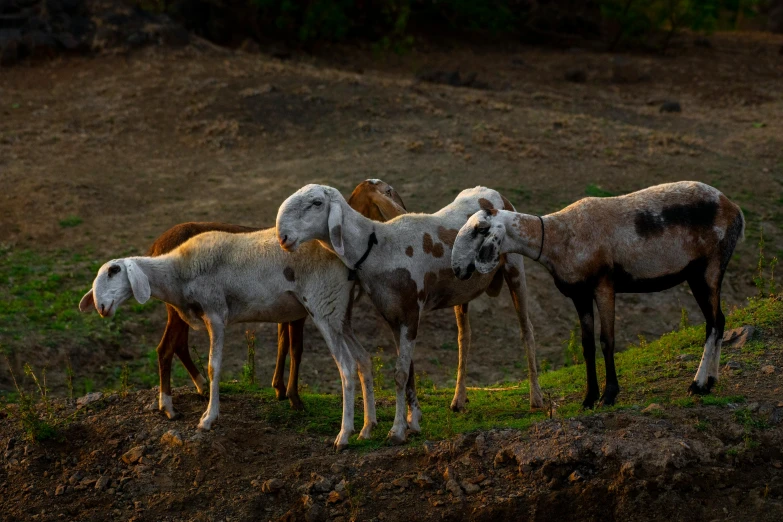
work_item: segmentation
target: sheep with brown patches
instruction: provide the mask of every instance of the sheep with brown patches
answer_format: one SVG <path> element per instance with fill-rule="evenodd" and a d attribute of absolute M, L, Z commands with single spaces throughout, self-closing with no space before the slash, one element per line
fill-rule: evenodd
<path fill-rule="evenodd" d="M 200 373 L 191 359 L 188 343 L 189 327 L 172 306 L 167 304 L 167 324 L 157 349 L 160 385 L 159 392 L 159 408 L 169 419 L 174 420 L 181 416 L 173 406 L 171 387 L 171 370 L 174 354 L 179 358 L 200 394 L 205 393 L 207 381 Z M 298 392 L 298 376 L 302 355 L 305 318 L 291 322 L 279 323 L 278 328 L 278 351 L 272 382 L 278 400 L 288 399 L 293 409 L 300 410 L 304 407 Z M 406 212 L 404 203 L 394 188 L 379 179 L 361 182 L 354 190 L 349 201 L 351 206 L 370 219 L 384 221 Z M 159 256 L 170 252 L 191 238 L 206 232 L 215 231 L 234 233 L 256 232 L 262 229 L 217 222 L 190 222 L 176 225 L 159 236 L 148 250 L 147 256 Z M 285 357 L 290 353 L 291 359 L 288 384 L 284 382 Z M 296 281 L 292 267 L 285 267 L 283 276 L 290 282 Z M 92 295 L 91 289 L 85 297 L 89 299 Z"/>
<path fill-rule="evenodd" d="M 531 407 L 543 407 L 543 401 L 537 378 L 533 329 L 528 317 L 523 259 L 520 255 L 504 256 L 503 262 L 493 271 L 467 282 L 454 278 L 450 264 L 452 244 L 458 230 L 468 217 L 485 205 L 490 204 L 495 208 L 514 208 L 498 192 L 482 187 L 462 191 L 452 203 L 434 214 L 406 214 L 384 223 L 373 222 L 352 209 L 336 189 L 320 185 L 307 185 L 288 198 L 280 207 L 276 221 L 278 238 L 283 249 L 294 251 L 305 242 L 315 240 L 335 252 L 357 278 L 377 309 L 391 327 L 398 347 L 398 356 L 395 373 L 396 393 L 396 415 L 389 437 L 394 444 L 406 440 L 406 427 L 418 433 L 421 414 L 416 395 L 412 357 L 421 316 L 427 311 L 448 307 L 454 307 L 459 329 L 459 361 L 457 383 L 452 409 L 459 410 L 464 407 L 466 365 L 470 342 L 470 328 L 468 320 L 468 302 L 485 292 L 496 296 L 504 279 L 511 292 L 522 332 L 522 343 L 527 353 Z M 407 419 L 405 415 L 406 403 L 409 409 Z"/>
<path fill-rule="evenodd" d="M 745 222 L 741 209 L 718 190 L 700 182 L 680 182 L 659 185 L 623 196 L 607 198 L 585 198 L 556 213 L 540 217 L 501 210 L 486 210 L 475 213 L 460 230 L 451 256 L 454 274 L 467 281 L 475 271 L 480 275 L 494 271 L 504 255 L 519 253 L 538 261 L 550 271 L 559 290 L 573 301 L 580 319 L 587 380 L 587 392 L 583 405 L 590 408 L 600 396 L 595 365 L 593 300 L 596 304 L 601 324 L 600 338 L 606 364 L 606 383 L 601 400 L 602 404 L 613 405 L 619 390 L 614 361 L 615 293 L 659 292 L 687 281 L 706 319 L 706 338 L 702 360 L 688 392 L 706 395 L 717 380 L 722 338 L 725 320 L 720 301 L 721 284 L 728 264 L 738 241 L 743 238 Z"/>

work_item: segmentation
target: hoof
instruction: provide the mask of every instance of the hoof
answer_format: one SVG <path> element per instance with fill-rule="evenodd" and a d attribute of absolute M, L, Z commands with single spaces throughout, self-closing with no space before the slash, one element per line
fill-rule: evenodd
<path fill-rule="evenodd" d="M 348 445 L 347 443 L 339 443 L 335 441 L 334 445 L 333 443 L 333 448 L 336 453 L 339 453 L 347 449 Z"/>
<path fill-rule="evenodd" d="M 406 442 L 406 438 L 405 434 L 401 435 L 395 433 L 390 431 L 388 435 L 387 439 L 391 445 L 401 445 Z"/>
<path fill-rule="evenodd" d="M 705 386 L 701 386 L 695 381 L 692 382 L 688 389 L 688 395 L 706 395 L 710 393 L 711 389 L 715 382 L 715 380 L 713 377 L 709 377 Z"/>
<path fill-rule="evenodd" d="M 608 406 L 614 406 L 616 401 L 614 397 L 610 397 L 602 396 L 599 402 L 599 407 Z"/>
<path fill-rule="evenodd" d="M 371 438 L 372 427 L 371 425 L 363 428 L 358 436 L 359 441 L 360 440 L 370 440 Z"/>
<path fill-rule="evenodd" d="M 278 401 L 282 401 L 287 399 L 288 398 L 285 389 L 277 389 L 276 387 L 275 392 L 276 398 Z"/>
<path fill-rule="evenodd" d="M 204 419 L 202 418 L 199 423 L 197 427 L 200 430 L 204 431 L 208 431 L 210 430 L 213 423 L 213 421 Z"/>
<path fill-rule="evenodd" d="M 305 409 L 304 405 L 299 396 L 295 396 L 289 396 L 288 398 L 290 405 L 291 409 L 299 411 L 301 411 Z"/>
<path fill-rule="evenodd" d="M 619 393 L 619 387 L 615 385 L 605 386 L 604 392 L 600 399 L 599 406 L 613 406 L 616 402 L 616 398 Z"/>
<path fill-rule="evenodd" d="M 173 421 L 181 419 L 183 416 L 180 412 L 175 409 L 171 412 L 164 412 L 169 421 Z"/>
<path fill-rule="evenodd" d="M 454 412 L 461 412 L 465 410 L 465 403 L 460 404 L 455 401 L 450 406 L 450 410 Z"/>

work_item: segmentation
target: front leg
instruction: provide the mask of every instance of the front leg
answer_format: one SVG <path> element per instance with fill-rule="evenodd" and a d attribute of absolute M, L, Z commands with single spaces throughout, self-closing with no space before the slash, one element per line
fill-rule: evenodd
<path fill-rule="evenodd" d="M 455 306 L 454 308 L 458 330 L 458 340 L 459 358 L 455 394 L 450 407 L 452 411 L 458 412 L 464 410 L 467 401 L 466 390 L 467 359 L 470 350 L 471 336 L 468 311 L 468 303 Z"/>
<path fill-rule="evenodd" d="M 393 444 L 401 444 L 405 442 L 407 436 L 406 431 L 410 424 L 414 430 L 419 427 L 421 413 L 415 393 L 415 383 L 411 385 L 410 380 L 416 377 L 411 375 L 412 361 L 412 356 L 415 345 L 415 335 L 418 325 L 412 329 L 407 325 L 401 325 L 396 336 L 398 340 L 398 356 L 395 368 L 396 405 L 394 423 L 388 435 L 389 441 Z M 405 415 L 406 409 L 406 404 L 410 404 L 410 410 L 407 420 Z M 409 332 L 413 334 L 413 338 L 409 340 Z"/>
<path fill-rule="evenodd" d="M 619 384 L 616 373 L 614 353 L 615 292 L 610 282 L 598 287 L 596 292 L 595 299 L 599 315 L 601 327 L 600 338 L 602 350 L 604 356 L 606 375 L 606 382 L 603 395 L 600 400 L 600 404 L 610 406 L 615 404 L 615 400 L 620 390 Z"/>
<path fill-rule="evenodd" d="M 208 372 L 210 381 L 210 394 L 209 403 L 207 409 L 202 416 L 198 428 L 204 430 L 209 430 L 219 414 L 219 387 L 225 324 L 221 317 L 205 317 L 204 321 L 210 337 L 210 348 Z"/>
<path fill-rule="evenodd" d="M 583 357 L 584 355 L 587 381 L 587 392 L 583 404 L 584 408 L 593 408 L 595 402 L 599 397 L 599 389 L 597 379 L 595 357 L 594 322 L 593 307 L 593 302 L 591 294 L 574 298 L 573 299 L 579 317 L 582 335 Z"/>

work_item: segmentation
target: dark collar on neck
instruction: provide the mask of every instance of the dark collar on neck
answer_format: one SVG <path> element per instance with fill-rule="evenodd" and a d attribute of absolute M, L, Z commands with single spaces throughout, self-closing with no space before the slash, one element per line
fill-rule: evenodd
<path fill-rule="evenodd" d="M 544 222 L 542 217 L 541 216 L 537 216 L 540 221 L 541 225 L 541 237 L 542 235 L 540 249 L 538 255 L 535 259 L 534 261 L 539 261 L 541 257 L 543 250 L 545 234 Z"/>
<path fill-rule="evenodd" d="M 348 281 L 352 281 L 356 280 L 357 275 L 357 271 L 360 270 L 362 264 L 366 260 L 370 253 L 374 245 L 378 244 L 377 238 L 374 230 L 369 237 L 368 241 L 368 245 L 366 250 L 362 256 L 357 262 L 353 268 L 354 269 L 349 269 Z"/>

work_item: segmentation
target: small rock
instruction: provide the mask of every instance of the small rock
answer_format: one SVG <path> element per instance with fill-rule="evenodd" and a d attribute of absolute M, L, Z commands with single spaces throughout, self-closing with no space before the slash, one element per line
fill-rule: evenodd
<path fill-rule="evenodd" d="M 444 471 L 443 476 L 444 481 L 454 480 L 458 479 L 457 478 L 455 471 L 452 466 L 447 466 L 446 470 Z"/>
<path fill-rule="evenodd" d="M 271 494 L 272 493 L 276 493 L 281 490 L 284 486 L 284 482 L 281 480 L 276 478 L 272 478 L 264 482 L 262 486 L 262 492 Z"/>
<path fill-rule="evenodd" d="M 332 481 L 325 477 L 319 475 L 314 472 L 311 476 L 310 490 L 319 493 L 326 493 L 331 490 L 333 485 Z"/>
<path fill-rule="evenodd" d="M 102 475 L 95 483 L 95 489 L 101 491 L 107 488 L 108 488 L 109 485 L 111 481 L 109 475 Z"/>
<path fill-rule="evenodd" d="M 752 402 L 747 405 L 747 409 L 751 412 L 754 413 L 758 411 L 761 405 L 757 402 Z"/>
<path fill-rule="evenodd" d="M 659 109 L 659 113 L 681 113 L 681 104 L 677 101 L 667 101 L 662 104 Z"/>
<path fill-rule="evenodd" d="M 103 392 L 93 392 L 85 395 L 77 399 L 76 403 L 77 405 L 77 409 L 80 409 L 89 404 L 95 402 L 99 400 L 103 397 Z"/>
<path fill-rule="evenodd" d="M 340 474 L 344 472 L 345 470 L 345 465 L 341 463 L 333 463 L 330 468 L 331 472 L 335 474 Z"/>
<path fill-rule="evenodd" d="M 423 473 L 419 473 L 416 478 L 415 482 L 420 488 L 425 489 L 431 488 L 434 484 L 433 480 L 427 475 Z"/>
<path fill-rule="evenodd" d="M 345 499 L 347 495 L 344 491 L 340 492 L 334 490 L 329 493 L 327 499 L 327 503 L 334 504 L 340 502 Z"/>
<path fill-rule="evenodd" d="M 239 92 L 239 96 L 243 98 L 248 98 L 274 92 L 277 90 L 273 85 L 269 84 L 265 84 L 257 88 L 250 88 L 244 89 Z"/>
<path fill-rule="evenodd" d="M 771 365 L 765 365 L 760 368 L 761 372 L 765 374 L 770 375 L 775 373 L 775 367 Z"/>
<path fill-rule="evenodd" d="M 466 494 L 470 495 L 479 492 L 482 488 L 476 484 L 473 484 L 469 482 L 465 481 L 463 481 L 461 485 L 461 486 L 464 490 Z"/>
<path fill-rule="evenodd" d="M 732 329 L 724 332 L 723 337 L 723 346 L 743 347 L 746 343 L 752 339 L 755 333 L 755 327 L 747 325 L 741 327 Z"/>
<path fill-rule="evenodd" d="M 726 369 L 733 370 L 741 369 L 741 365 L 738 361 L 734 361 L 732 360 L 726 363 L 725 367 Z"/>
<path fill-rule="evenodd" d="M 61 484 L 62 485 L 58 485 L 55 491 L 55 496 L 59 496 L 65 493 L 65 490 L 66 486 Z"/>
<path fill-rule="evenodd" d="M 650 413 L 656 411 L 663 411 L 664 409 L 662 406 L 656 403 L 652 403 L 642 410 L 642 413 Z"/>
<path fill-rule="evenodd" d="M 410 482 L 407 478 L 403 477 L 400 477 L 391 482 L 393 486 L 398 487 L 402 489 L 406 489 L 410 487 Z"/>
<path fill-rule="evenodd" d="M 202 484 L 205 478 L 205 474 L 204 470 L 199 469 L 196 473 L 195 479 L 194 480 L 193 485 L 197 487 L 201 484 Z"/>
<path fill-rule="evenodd" d="M 446 488 L 452 495 L 457 497 L 462 496 L 463 492 L 458 482 L 453 479 L 451 479 L 446 482 Z"/>
<path fill-rule="evenodd" d="M 682 362 L 684 362 L 691 361 L 695 359 L 695 356 L 692 354 L 681 354 L 676 357 L 676 359 Z"/>
<path fill-rule="evenodd" d="M 574 483 L 582 481 L 584 478 L 580 471 L 576 470 L 570 474 L 568 478 L 568 479 L 570 483 Z"/>
<path fill-rule="evenodd" d="M 146 448 L 143 445 L 132 448 L 121 457 L 123 461 L 127 464 L 132 464 L 138 462 L 142 457 Z"/>
<path fill-rule="evenodd" d="M 181 436 L 178 431 L 174 430 L 169 430 L 161 436 L 160 442 L 163 444 L 173 446 L 183 446 L 184 442 Z"/>
<path fill-rule="evenodd" d="M 83 478 L 84 476 L 82 472 L 80 471 L 76 471 L 69 479 L 68 481 L 70 485 L 75 485 L 80 482 Z"/>
<path fill-rule="evenodd" d="M 325 508 L 321 505 L 317 503 L 312 503 L 309 509 L 305 515 L 305 522 L 322 522 L 328 519 L 328 515 Z"/>
<path fill-rule="evenodd" d="M 564 79 L 569 82 L 578 83 L 585 83 L 587 80 L 587 73 L 582 69 L 571 69 L 566 71 L 564 75 Z"/>
<path fill-rule="evenodd" d="M 486 443 L 485 438 L 483 434 L 478 434 L 475 440 L 475 444 L 476 452 L 479 456 L 483 456 L 486 449 Z"/>
<path fill-rule="evenodd" d="M 140 501 L 134 501 L 134 509 L 137 510 L 142 510 L 143 508 L 143 503 Z"/>

